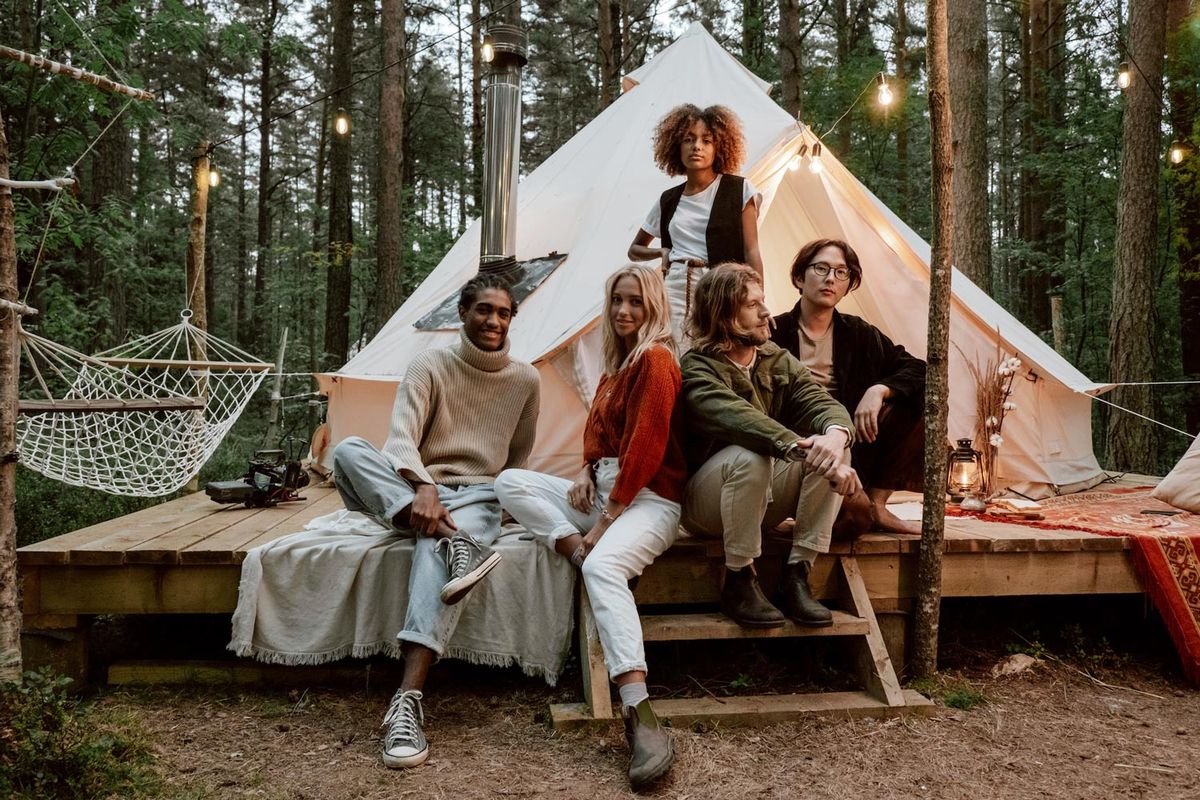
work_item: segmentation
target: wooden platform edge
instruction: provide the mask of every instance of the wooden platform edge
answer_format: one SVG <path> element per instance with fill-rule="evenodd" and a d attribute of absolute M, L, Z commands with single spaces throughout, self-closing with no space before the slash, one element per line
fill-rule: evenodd
<path fill-rule="evenodd" d="M 652 700 L 652 705 L 657 715 L 675 727 L 684 727 L 700 723 L 727 726 L 752 726 L 795 721 L 810 716 L 883 719 L 903 715 L 932 715 L 938 706 L 915 690 L 904 689 L 904 705 L 891 706 L 877 700 L 864 691 L 715 698 L 710 697 Z M 615 717 L 599 719 L 592 717 L 585 703 L 564 703 L 550 705 L 550 724 L 555 730 L 566 731 L 607 727 L 619 720 Z"/>

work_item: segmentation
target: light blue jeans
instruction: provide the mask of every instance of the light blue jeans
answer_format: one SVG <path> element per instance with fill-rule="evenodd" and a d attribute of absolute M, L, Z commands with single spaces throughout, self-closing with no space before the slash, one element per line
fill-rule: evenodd
<path fill-rule="evenodd" d="M 397 635 L 398 640 L 425 646 L 441 656 L 457 625 L 466 600 L 454 605 L 445 605 L 440 598 L 440 591 L 449 578 L 446 560 L 435 548 L 436 538 L 416 535 L 411 529 L 398 527 L 393 516 L 413 503 L 416 491 L 408 481 L 397 474 L 387 457 L 366 440 L 359 437 L 349 437 L 338 445 L 334 452 L 334 474 L 335 484 L 347 509 L 363 513 L 400 534 L 415 539 L 404 627 Z M 500 508 L 492 483 L 451 486 L 436 485 L 439 499 L 449 512 L 460 533 L 484 545 L 491 545 L 500 535 Z"/>

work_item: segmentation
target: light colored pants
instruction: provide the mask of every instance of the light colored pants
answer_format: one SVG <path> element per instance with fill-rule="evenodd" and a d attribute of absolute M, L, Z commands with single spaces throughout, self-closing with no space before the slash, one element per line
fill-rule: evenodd
<path fill-rule="evenodd" d="M 582 574 L 596 621 L 610 677 L 614 678 L 630 671 L 647 671 L 640 620 L 629 582 L 672 545 L 678 533 L 680 505 L 644 488 L 604 534 L 583 563 Z M 567 492 L 573 482 L 561 478 L 525 470 L 511 469 L 503 472 L 496 478 L 495 489 L 503 507 L 537 539 L 552 549 L 557 540 L 572 534 L 588 532 L 599 518 L 599 511 L 580 512 L 568 503 Z M 602 459 L 597 466 L 596 479 L 599 508 L 606 502 L 617 472 L 616 459 Z"/>
<path fill-rule="evenodd" d="M 336 486 L 347 510 L 360 512 L 403 535 L 415 538 L 404 627 L 397 635 L 398 640 L 425 646 L 441 656 L 457 625 L 467 599 L 455 605 L 445 605 L 440 598 L 440 591 L 449 578 L 447 564 L 442 554 L 435 550 L 436 538 L 417 536 L 412 530 L 396 526 L 394 515 L 412 504 L 416 492 L 409 482 L 398 475 L 387 458 L 364 438 L 348 437 L 334 451 L 334 477 Z M 500 507 L 492 484 L 473 484 L 455 487 L 436 485 L 439 499 L 449 512 L 459 532 L 484 545 L 491 545 L 500 535 Z"/>
<path fill-rule="evenodd" d="M 685 335 L 685 323 L 690 305 L 687 289 L 689 268 L 684 263 L 673 263 L 664 280 L 671 314 L 672 331 L 675 341 L 684 349 L 690 349 L 690 340 Z M 694 268 L 690 270 L 692 274 L 692 293 L 694 297 L 695 285 L 709 268 Z"/>
<path fill-rule="evenodd" d="M 761 554 L 762 527 L 775 527 L 790 516 L 796 518 L 791 561 L 813 559 L 817 553 L 828 552 L 834 523 L 843 499 L 820 474 L 806 471 L 804 462 L 792 462 L 763 456 L 741 447 L 731 445 L 717 452 L 693 475 L 686 487 L 682 515 L 684 528 L 695 534 L 705 536 L 723 536 L 727 558 L 754 559 Z M 848 448 L 844 454 L 845 463 L 849 463 L 850 453 Z"/>

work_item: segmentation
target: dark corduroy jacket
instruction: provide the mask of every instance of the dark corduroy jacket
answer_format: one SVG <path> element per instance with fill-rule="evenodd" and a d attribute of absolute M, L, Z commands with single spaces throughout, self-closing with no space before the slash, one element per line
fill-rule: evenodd
<path fill-rule="evenodd" d="M 844 407 L 853 413 L 868 388 L 876 383 L 888 386 L 894 393 L 893 401 L 906 403 L 919 410 L 923 405 L 926 363 L 907 352 L 903 346 L 894 343 L 877 328 L 859 317 L 835 311 L 833 318 L 833 371 L 836 384 L 833 394 Z M 798 358 L 800 306 L 798 301 L 792 310 L 776 317 L 771 340 Z"/>
<path fill-rule="evenodd" d="M 717 451 L 729 445 L 737 445 L 765 456 L 782 457 L 798 437 L 824 433 L 832 425 L 844 426 L 853 438 L 853 422 L 846 410 L 812 378 L 808 370 L 791 354 L 770 341 L 758 347 L 758 355 L 749 380 L 739 368 L 722 355 L 706 355 L 692 349 L 681 359 L 682 383 L 681 395 L 685 427 L 685 449 L 691 469 L 696 470 Z"/>

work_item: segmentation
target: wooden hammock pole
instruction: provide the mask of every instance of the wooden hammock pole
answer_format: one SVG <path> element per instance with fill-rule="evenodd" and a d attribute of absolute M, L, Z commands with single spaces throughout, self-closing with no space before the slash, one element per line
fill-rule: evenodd
<path fill-rule="evenodd" d="M 13 189 L 61 191 L 66 188 L 73 186 L 75 182 L 73 178 L 59 177 L 59 178 L 31 181 L 23 181 L 0 179 L 0 186 L 6 186 Z"/>
<path fill-rule="evenodd" d="M 0 312 L 0 681 L 10 681 L 20 676 L 22 665 L 20 634 L 22 623 L 17 571 L 15 505 L 18 350 L 18 311 L 7 308 Z M 18 296 L 13 201 L 10 187 L 0 187 L 0 298 L 14 303 Z M 7 179 L 10 175 L 7 144 L 3 116 L 0 112 L 0 178 Z"/>
<path fill-rule="evenodd" d="M 283 330 L 275 367 L 276 373 L 273 389 L 271 395 L 271 406 L 268 429 L 264 440 L 269 447 L 274 445 L 282 415 L 282 399 L 283 365 L 286 351 L 289 329 L 286 325 Z"/>
<path fill-rule="evenodd" d="M 98 87 L 106 91 L 127 95 L 140 100 L 154 101 L 155 97 L 151 92 L 118 83 L 109 78 L 39 56 L 23 52 L 15 49 L 0 45 L 0 57 L 23 63 L 31 67 L 55 74 L 60 74 Z"/>
<path fill-rule="evenodd" d="M 197 144 L 193 165 L 193 196 L 191 220 L 186 255 L 187 302 L 192 314 L 190 321 L 192 325 L 207 332 L 206 302 L 205 257 L 207 213 L 210 163 L 209 158 L 209 141 L 203 140 Z M 197 360 L 207 360 L 206 348 L 202 340 L 193 339 L 197 347 L 190 357 Z M 192 477 L 187 486 L 189 492 L 199 491 L 198 475 Z M 206 394 L 206 385 L 202 381 L 198 386 L 198 394 L 203 398 Z"/>

